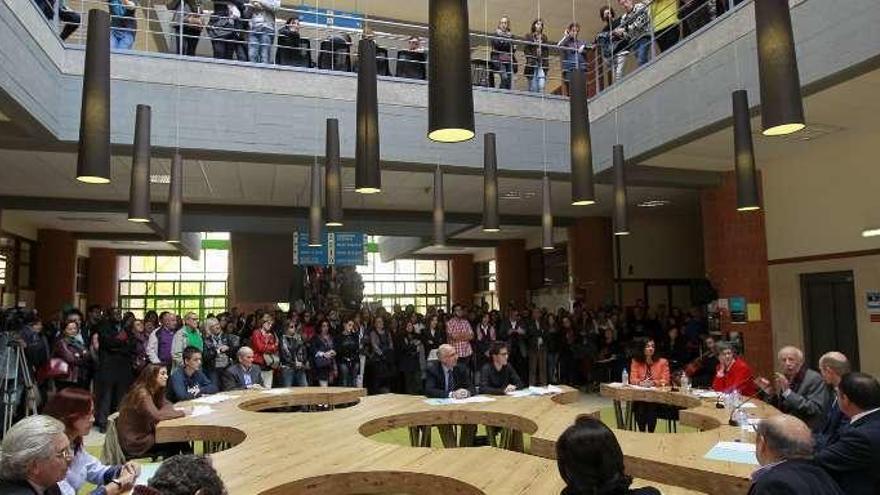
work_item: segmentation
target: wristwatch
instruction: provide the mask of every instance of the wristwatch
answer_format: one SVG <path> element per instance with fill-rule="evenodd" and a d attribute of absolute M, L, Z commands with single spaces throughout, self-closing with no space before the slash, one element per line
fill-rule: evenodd
<path fill-rule="evenodd" d="M 115 478 L 111 480 L 110 483 L 113 483 L 117 485 L 121 488 L 123 487 L 122 482 L 117 478 Z"/>

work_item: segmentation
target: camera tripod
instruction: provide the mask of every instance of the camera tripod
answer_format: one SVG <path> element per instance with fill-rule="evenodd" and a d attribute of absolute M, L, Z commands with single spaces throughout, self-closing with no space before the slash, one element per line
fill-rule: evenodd
<path fill-rule="evenodd" d="M 37 391 L 32 378 L 22 344 L 7 332 L 6 335 L 0 335 L 0 342 L 6 341 L 3 347 L 3 374 L 0 378 L 0 394 L 2 398 L 3 412 L 2 435 L 3 437 L 12 425 L 22 391 L 21 386 L 23 386 L 25 404 L 24 411 L 25 416 L 37 414 Z"/>

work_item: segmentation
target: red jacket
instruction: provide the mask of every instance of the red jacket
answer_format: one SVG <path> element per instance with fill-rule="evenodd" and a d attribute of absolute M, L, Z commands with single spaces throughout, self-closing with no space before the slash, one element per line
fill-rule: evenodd
<path fill-rule="evenodd" d="M 273 354 L 278 352 L 278 342 L 275 336 L 272 332 L 265 332 L 261 329 L 259 329 L 253 333 L 251 342 L 254 353 L 254 362 L 259 365 L 265 367 L 264 354 Z"/>
<path fill-rule="evenodd" d="M 738 389 L 743 396 L 751 396 L 755 394 L 757 390 L 754 384 L 754 378 L 751 370 L 748 364 L 742 358 L 736 358 L 729 369 L 725 372 L 721 363 L 717 366 L 715 375 L 712 386 L 713 390 L 728 393 L 732 392 L 734 389 Z"/>

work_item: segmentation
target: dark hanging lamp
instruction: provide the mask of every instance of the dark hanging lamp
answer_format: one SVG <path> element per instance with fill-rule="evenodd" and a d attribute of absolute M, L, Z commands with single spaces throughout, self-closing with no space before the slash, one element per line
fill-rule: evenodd
<path fill-rule="evenodd" d="M 587 99 L 585 73 L 581 71 L 572 71 L 568 74 L 571 78 L 570 111 L 570 140 L 572 204 L 576 206 L 590 205 L 595 203 L 595 192 L 594 188 L 589 117 Z"/>
<path fill-rule="evenodd" d="M 356 192 L 366 194 L 380 193 L 381 189 L 380 150 L 378 115 L 376 48 L 375 42 L 369 39 L 362 38 L 359 42 L 359 60 L 357 101 L 356 148 L 356 171 L 355 188 Z"/>
<path fill-rule="evenodd" d="M 468 0 L 429 0 L 429 102 L 429 115 L 428 138 L 434 141 L 451 143 L 464 141 L 474 138 L 475 132 L 471 72 L 471 57 L 469 35 Z"/>
<path fill-rule="evenodd" d="M 613 148 L 614 188 L 614 205 L 613 214 L 614 234 L 620 236 L 629 234 L 627 214 L 627 200 L 625 170 L 624 147 L 620 144 L 615 144 Z"/>
<path fill-rule="evenodd" d="M 132 166 L 131 171 L 130 198 L 128 218 L 129 221 L 142 223 L 151 221 L 150 184 L 151 134 L 151 106 L 140 104 L 136 108 L 136 119 L 134 133 Z"/>
<path fill-rule="evenodd" d="M 749 110 L 748 98 L 746 90 L 737 90 L 732 93 L 734 128 L 735 169 L 737 188 L 737 211 L 752 211 L 761 209 L 759 197 Z"/>
<path fill-rule="evenodd" d="M 443 172 L 439 165 L 438 165 L 434 172 L 433 197 L 433 219 L 434 241 L 434 246 L 444 246 L 446 242 L 445 227 L 444 195 L 443 188 Z"/>
<path fill-rule="evenodd" d="M 310 190 L 309 227 L 309 238 L 308 245 L 311 247 L 318 247 L 322 245 L 322 228 L 323 224 L 321 206 L 322 203 L 321 198 L 321 169 L 316 159 L 312 165 L 311 169 Z"/>
<path fill-rule="evenodd" d="M 788 0 L 761 0 L 754 2 L 761 101 L 761 111 L 763 134 L 769 136 L 784 135 L 799 131 L 805 127 L 805 122 L 799 75 Z"/>
<path fill-rule="evenodd" d="M 340 157 L 339 139 L 338 120 L 330 118 L 326 122 L 325 182 L 326 221 L 325 225 L 329 227 L 339 227 L 343 225 L 342 191 Z"/>
<path fill-rule="evenodd" d="M 77 165 L 77 180 L 87 183 L 98 184 L 110 183 L 111 174 L 110 125 L 110 16 L 107 11 L 91 9 L 89 13 L 87 39 L 83 79 L 79 142 Z"/>
<path fill-rule="evenodd" d="M 553 224 L 551 194 L 551 186 L 549 177 L 545 174 L 542 181 L 542 249 L 548 251 L 554 249 L 553 232 Z"/>
<path fill-rule="evenodd" d="M 483 232 L 500 232 L 498 185 L 497 170 L 496 136 L 493 132 L 484 134 L 484 179 L 483 202 Z"/>
<path fill-rule="evenodd" d="M 170 243 L 181 243 L 182 204 L 183 188 L 183 161 L 180 153 L 175 153 L 171 163 L 167 216 L 166 229 L 166 241 Z"/>

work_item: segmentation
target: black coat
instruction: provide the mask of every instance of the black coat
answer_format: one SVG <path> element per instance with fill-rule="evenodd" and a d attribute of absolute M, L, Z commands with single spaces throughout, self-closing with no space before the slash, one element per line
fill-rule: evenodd
<path fill-rule="evenodd" d="M 284 26 L 278 32 L 276 56 L 276 64 L 281 65 L 304 67 L 315 67 L 311 57 L 311 47 L 309 39 L 301 37 L 299 32 L 292 31 L 289 26 Z"/>
<path fill-rule="evenodd" d="M 837 440 L 817 451 L 815 459 L 818 464 L 830 473 L 847 495 L 875 495 L 880 494 L 880 448 L 880 410 L 851 423 L 841 431 Z"/>
<path fill-rule="evenodd" d="M 824 423 L 815 431 L 813 436 L 816 450 L 820 450 L 827 445 L 836 441 L 841 431 L 849 424 L 849 420 L 839 408 L 839 405 L 836 400 L 832 405 L 826 416 Z"/>
<path fill-rule="evenodd" d="M 27 481 L 19 481 L 21 482 L 0 480 L 0 492 L 4 495 L 37 495 L 37 493 Z M 61 493 L 60 489 L 57 484 L 56 484 L 46 489 L 43 495 L 60 495 Z"/>
<path fill-rule="evenodd" d="M 449 398 L 445 388 L 445 381 L 444 372 L 440 361 L 430 361 L 426 367 L 425 390 L 425 396 L 432 398 Z M 458 363 L 452 371 L 453 382 L 450 387 L 450 391 L 458 390 L 463 388 L 468 390 L 472 396 L 474 393 L 474 388 L 470 373 L 465 366 Z"/>
<path fill-rule="evenodd" d="M 226 368 L 221 377 L 222 391 L 245 389 L 245 384 L 244 377 L 245 371 L 241 365 L 237 363 Z M 264 385 L 262 378 L 260 366 L 253 364 L 247 373 L 250 375 L 252 384 Z"/>
<path fill-rule="evenodd" d="M 748 495 L 843 495 L 843 491 L 827 472 L 811 461 L 797 459 L 784 461 L 761 474 L 758 478 L 750 487 Z"/>

